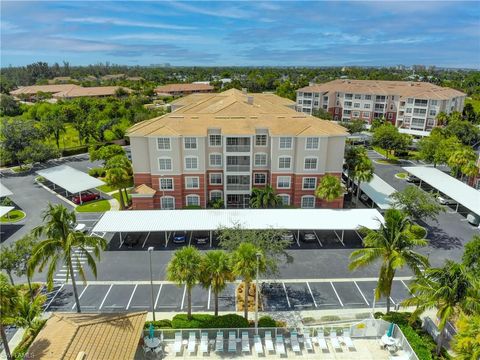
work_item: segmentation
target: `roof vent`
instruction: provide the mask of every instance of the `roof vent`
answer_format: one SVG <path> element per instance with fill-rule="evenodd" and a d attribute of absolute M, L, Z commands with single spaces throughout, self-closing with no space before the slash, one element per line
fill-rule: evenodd
<path fill-rule="evenodd" d="M 242 88 L 242 94 L 247 95 L 247 88 Z"/>
<path fill-rule="evenodd" d="M 252 96 L 247 96 L 247 102 L 249 105 L 253 105 L 254 99 L 254 97 Z"/>

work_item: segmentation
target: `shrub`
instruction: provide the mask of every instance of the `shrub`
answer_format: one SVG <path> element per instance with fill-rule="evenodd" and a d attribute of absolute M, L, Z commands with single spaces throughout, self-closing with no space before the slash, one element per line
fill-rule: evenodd
<path fill-rule="evenodd" d="M 258 326 L 261 327 L 276 327 L 276 321 L 269 316 L 263 316 L 259 319 Z"/>
<path fill-rule="evenodd" d="M 315 323 L 315 319 L 312 317 L 304 317 L 302 321 L 305 324 L 311 324 Z"/>
<path fill-rule="evenodd" d="M 428 343 L 428 339 L 423 339 L 411 326 L 407 325 L 400 325 L 401 330 L 412 348 L 420 360 L 432 360 L 432 350 L 435 351 L 435 344 L 433 343 L 433 350 Z M 434 341 L 430 338 L 430 341 L 433 342 Z"/>
<path fill-rule="evenodd" d="M 215 317 L 208 321 L 208 327 L 213 328 L 245 328 L 249 327 L 248 320 L 241 316 L 236 314 L 229 314 Z M 260 321 L 259 322 L 259 326 L 261 326 Z"/>
<path fill-rule="evenodd" d="M 193 314 L 191 320 L 188 320 L 186 314 L 178 314 L 173 317 L 171 323 L 172 327 L 176 329 L 201 328 L 248 328 L 249 324 L 247 320 L 240 316 L 236 314 L 229 314 L 215 317 L 215 316 L 208 314 Z"/>
<path fill-rule="evenodd" d="M 105 169 L 101 167 L 97 167 L 89 169 L 88 174 L 93 177 L 97 178 L 100 177 L 104 177 L 106 173 Z"/>
<path fill-rule="evenodd" d="M 202 209 L 201 206 L 197 205 L 186 205 L 188 206 L 184 206 L 183 209 Z"/>
<path fill-rule="evenodd" d="M 328 316 L 323 316 L 321 317 L 321 321 L 328 322 L 335 321 L 339 321 L 340 319 L 340 317 L 335 315 L 326 315 Z"/>
<path fill-rule="evenodd" d="M 162 328 L 172 328 L 172 321 L 167 319 L 161 319 L 163 320 L 151 321 L 146 321 L 145 324 L 144 328 L 146 329 L 150 329 L 149 328 L 152 323 L 155 329 Z"/>
<path fill-rule="evenodd" d="M 422 323 L 419 317 L 412 318 L 412 313 L 408 312 L 389 312 L 391 313 L 387 314 L 381 316 L 385 321 L 392 322 L 400 326 L 410 326 L 414 329 L 421 329 Z"/>

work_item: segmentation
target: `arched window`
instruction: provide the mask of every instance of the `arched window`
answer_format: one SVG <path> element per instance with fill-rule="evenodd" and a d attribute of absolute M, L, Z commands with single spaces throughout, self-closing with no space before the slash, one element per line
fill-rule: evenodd
<path fill-rule="evenodd" d="M 280 194 L 278 195 L 282 201 L 282 205 L 285 206 L 291 205 L 290 204 L 290 195 L 286 194 Z"/>
<path fill-rule="evenodd" d="M 186 206 L 200 206 L 200 196 L 198 195 L 192 194 L 186 196 Z"/>
<path fill-rule="evenodd" d="M 175 209 L 175 198 L 172 196 L 164 196 L 160 198 L 161 202 L 161 209 L 167 210 L 171 210 Z"/>

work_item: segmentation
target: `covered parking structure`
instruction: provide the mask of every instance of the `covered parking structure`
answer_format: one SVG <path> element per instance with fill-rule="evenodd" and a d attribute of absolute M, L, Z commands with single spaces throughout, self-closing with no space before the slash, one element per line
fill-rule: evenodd
<path fill-rule="evenodd" d="M 13 192 L 9 190 L 6 186 L 1 183 L 0 184 L 0 198 L 7 197 L 13 195 Z"/>
<path fill-rule="evenodd" d="M 395 189 L 375 174 L 370 182 L 364 182 L 360 184 L 360 190 L 366 194 L 372 201 L 372 208 L 376 205 L 382 210 L 388 209 L 392 207 L 391 200 L 390 196 L 396 191 Z"/>
<path fill-rule="evenodd" d="M 480 192 L 477 190 L 436 168 L 430 167 L 404 167 L 403 169 L 409 173 L 420 179 L 419 187 L 424 182 L 457 202 L 456 210 L 457 212 L 460 204 L 480 217 Z"/>
<path fill-rule="evenodd" d="M 16 207 L 10 206 L 0 206 L 0 217 L 2 217 L 7 214 Z"/>
<path fill-rule="evenodd" d="M 58 166 L 38 171 L 37 174 L 49 181 L 53 184 L 53 189 L 57 186 L 65 190 L 68 197 L 69 194 L 79 194 L 80 198 L 80 204 L 82 203 L 81 196 L 83 191 L 84 192 L 105 184 L 104 182 L 83 172 L 66 165 Z"/>
<path fill-rule="evenodd" d="M 120 211 L 109 211 L 105 213 L 93 228 L 92 233 L 103 236 L 107 233 L 119 233 L 121 245 L 123 242 L 122 233 L 148 233 L 145 243 L 152 232 L 165 232 L 165 246 L 166 248 L 171 234 L 177 231 L 198 231 L 209 232 L 210 238 L 211 247 L 213 232 L 219 229 L 238 226 L 243 230 L 256 230 L 279 229 L 293 231 L 297 231 L 297 243 L 300 230 L 332 230 L 344 247 L 344 231 L 356 231 L 360 228 L 379 229 L 384 217 L 375 209 L 218 209 L 214 210 L 144 210 Z M 320 241 L 316 235 L 321 246 L 323 246 Z M 341 234 L 336 232 L 341 230 Z"/>

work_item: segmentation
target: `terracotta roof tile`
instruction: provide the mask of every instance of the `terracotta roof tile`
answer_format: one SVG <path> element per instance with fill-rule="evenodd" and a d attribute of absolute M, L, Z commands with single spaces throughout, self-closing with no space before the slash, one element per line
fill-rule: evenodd
<path fill-rule="evenodd" d="M 150 196 L 154 196 L 156 192 L 156 190 L 144 184 L 141 184 L 133 189 L 130 193 L 131 195 Z"/>
<path fill-rule="evenodd" d="M 214 87 L 208 84 L 203 84 L 183 83 L 180 83 L 176 84 L 169 84 L 157 87 L 154 91 L 162 93 L 177 92 L 201 91 L 213 91 Z"/>

